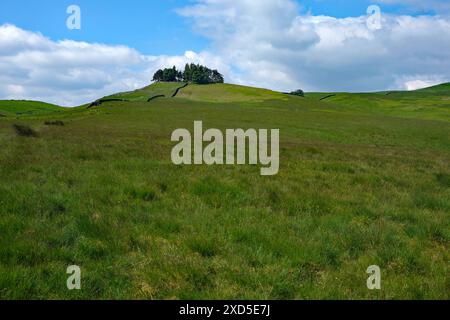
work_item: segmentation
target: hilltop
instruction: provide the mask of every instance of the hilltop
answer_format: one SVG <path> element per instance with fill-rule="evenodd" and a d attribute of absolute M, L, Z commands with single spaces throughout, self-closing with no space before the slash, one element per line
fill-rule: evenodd
<path fill-rule="evenodd" d="M 271 99 L 278 99 L 287 100 L 285 95 L 271 90 L 228 84 L 216 84 L 204 85 L 181 82 L 157 82 L 149 86 L 130 92 L 121 93 L 108 96 L 102 99 L 122 99 L 130 101 L 147 101 L 155 97 L 168 98 L 178 97 L 197 101 L 214 102 L 226 102 L 249 101 L 259 101 Z"/>

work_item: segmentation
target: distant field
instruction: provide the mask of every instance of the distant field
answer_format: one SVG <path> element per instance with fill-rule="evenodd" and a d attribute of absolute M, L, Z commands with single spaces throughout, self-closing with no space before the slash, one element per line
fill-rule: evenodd
<path fill-rule="evenodd" d="M 54 105 L 46 103 L 33 101 L 9 100 L 0 100 L 0 114 L 13 116 L 22 115 L 30 115 L 47 114 L 49 113 L 65 111 L 65 109 L 59 106 Z"/>
<path fill-rule="evenodd" d="M 147 103 L 148 95 L 169 94 L 181 84 L 162 83 L 141 90 L 113 96 L 128 98 L 132 102 L 108 102 L 90 109 L 78 108 L 56 113 L 60 108 L 48 106 L 49 113 L 0 117 L 0 295 L 1 299 L 131 299 L 408 299 L 450 299 L 449 261 L 450 255 L 450 123 L 448 106 L 450 95 L 443 90 L 406 93 L 340 94 L 320 102 L 323 93 L 306 94 L 304 99 L 267 90 L 228 85 L 188 86 L 175 98 L 163 98 Z M 261 177 L 257 166 L 174 166 L 171 162 L 171 133 L 178 128 L 192 129 L 194 120 L 202 120 L 206 128 L 280 128 L 281 168 L 277 177 Z M 73 264 L 82 267 L 82 291 L 68 291 L 66 287 L 66 267 Z M 368 291 L 366 267 L 376 264 L 382 269 L 382 291 Z M 39 133 L 39 138 L 18 137 L 12 126 L 15 122 L 28 125 Z M 5 102 L 0 102 L 0 112 L 15 114 L 19 105 L 3 110 Z M 63 120 L 66 126 L 45 126 L 46 120 Z"/>
<path fill-rule="evenodd" d="M 305 97 L 316 100 L 324 99 L 322 101 L 330 106 L 334 105 L 341 111 L 345 112 L 364 113 L 395 116 L 413 118 L 443 120 L 450 121 L 450 85 L 446 84 L 411 92 L 395 91 L 390 92 L 368 93 L 307 93 Z"/>

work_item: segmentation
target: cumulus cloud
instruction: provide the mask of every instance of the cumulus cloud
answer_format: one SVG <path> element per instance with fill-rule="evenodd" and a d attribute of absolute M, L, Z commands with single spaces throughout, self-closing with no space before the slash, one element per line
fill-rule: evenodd
<path fill-rule="evenodd" d="M 217 68 L 228 70 L 219 59 L 206 52 L 198 53 L 187 51 L 184 55 L 176 56 L 145 56 L 133 49 L 125 46 L 111 46 L 99 44 L 73 41 L 69 40 L 53 41 L 39 33 L 23 30 L 15 26 L 7 24 L 0 26 L 0 99 L 20 99 L 41 100 L 67 106 L 72 106 L 95 100 L 102 96 L 121 91 L 133 90 L 148 85 L 155 70 L 162 67 L 175 65 L 180 68 L 187 62 L 206 63 Z"/>
<path fill-rule="evenodd" d="M 401 79 L 398 80 L 398 88 L 401 89 L 410 91 L 428 87 L 436 85 L 445 82 L 445 79 L 438 77 L 432 77 L 421 75 L 415 75 L 417 76 L 408 77 Z"/>
<path fill-rule="evenodd" d="M 341 19 L 324 16 L 299 15 L 295 2 L 288 0 L 264 0 L 260 1 L 244 0 L 235 1 L 219 0 L 198 0 L 195 4 L 180 10 L 180 14 L 191 19 L 196 30 L 212 40 L 214 51 L 236 70 L 230 81 L 268 87 L 283 90 L 288 90 L 300 87 L 307 90 L 331 90 L 358 91 L 407 88 L 406 82 L 416 81 L 426 84 L 432 79 L 450 80 L 450 21 L 446 18 L 438 16 L 406 16 L 382 15 L 382 28 L 378 30 L 370 30 L 367 26 L 367 16 L 343 18 Z"/>

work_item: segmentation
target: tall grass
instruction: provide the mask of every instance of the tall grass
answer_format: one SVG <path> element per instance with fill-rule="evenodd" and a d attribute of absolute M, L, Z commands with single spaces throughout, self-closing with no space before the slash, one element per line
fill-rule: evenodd
<path fill-rule="evenodd" d="M 62 115 L 23 117 L 19 121 L 40 132 L 40 139 L 27 139 L 17 135 L 7 117 L 0 119 L 0 289 L 0 299 L 106 299 L 110 298 L 167 299 L 385 299 L 449 299 L 450 187 L 450 127 L 447 118 L 430 120 L 426 117 L 390 114 L 318 101 L 284 96 L 263 101 L 258 98 L 233 103 L 192 101 L 184 98 L 165 98 L 151 102 L 115 102 L 88 110 L 80 108 L 68 111 Z M 194 120 L 202 120 L 206 128 L 279 128 L 281 132 L 281 169 L 276 177 L 261 177 L 257 166 L 173 166 L 170 160 L 170 135 L 176 128 L 192 128 Z M 66 287 L 66 268 L 74 263 L 82 269 L 82 291 L 68 291 Z M 374 263 L 382 269 L 382 291 L 368 291 L 366 268 Z M 65 126 L 45 126 L 44 121 L 64 120 Z"/>

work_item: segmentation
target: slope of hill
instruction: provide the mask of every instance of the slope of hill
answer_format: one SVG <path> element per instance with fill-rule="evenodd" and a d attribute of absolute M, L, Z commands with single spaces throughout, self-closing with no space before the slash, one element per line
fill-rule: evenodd
<path fill-rule="evenodd" d="M 107 99 L 122 99 L 132 101 L 147 101 L 152 98 L 160 96 L 170 97 L 174 94 L 176 90 L 184 85 L 184 83 L 172 82 L 158 82 L 141 89 L 135 90 L 135 91 L 116 94 L 104 98 Z"/>
<path fill-rule="evenodd" d="M 269 90 L 229 84 L 219 84 L 203 85 L 191 84 L 179 91 L 178 97 L 197 101 L 214 102 L 240 102 L 251 101 L 255 102 L 274 99 L 289 100 L 284 94 Z M 185 83 L 175 82 L 158 82 L 144 88 L 130 92 L 121 93 L 108 96 L 102 99 L 121 99 L 131 101 L 146 101 L 152 97 L 163 96 L 167 98 L 172 97 L 176 90 L 185 86 Z"/>
<path fill-rule="evenodd" d="M 0 299 L 121 299 L 321 299 L 448 299 L 448 262 L 450 258 L 450 138 L 449 110 L 443 97 L 396 98 L 394 94 L 340 94 L 321 101 L 318 93 L 299 98 L 265 90 L 228 85 L 188 86 L 175 98 L 160 98 L 147 103 L 148 95 L 173 93 L 178 84 L 160 84 L 118 96 L 132 101 L 106 102 L 99 107 L 73 109 L 60 113 L 20 117 L 20 123 L 37 131 L 37 137 L 18 137 L 9 118 L 0 118 Z M 280 129 L 280 173 L 272 177 L 261 177 L 257 166 L 174 166 L 170 157 L 174 143 L 169 140 L 173 131 L 182 127 L 192 131 L 195 120 L 202 120 L 205 128 L 231 129 L 238 128 Z M 74 263 L 82 269 L 82 290 L 68 291 L 66 268 Z M 366 290 L 368 265 L 379 265 L 382 271 L 382 290 Z M 65 126 L 44 126 L 44 121 L 64 117 Z"/>
<path fill-rule="evenodd" d="M 0 100 L 0 114 L 12 116 L 23 115 L 39 115 L 65 111 L 66 110 L 62 107 L 47 103 L 34 101 L 16 100 Z"/>
<path fill-rule="evenodd" d="M 427 93 L 432 94 L 445 95 L 450 96 L 450 83 L 445 83 L 443 84 L 442 84 L 426 88 L 422 89 L 416 90 L 416 92 Z"/>
<path fill-rule="evenodd" d="M 370 93 L 307 93 L 306 98 L 327 103 L 330 107 L 334 105 L 336 110 L 343 112 L 370 113 L 374 114 L 394 116 L 408 118 L 417 118 L 435 120 L 443 120 L 450 121 L 449 113 L 450 103 L 450 91 L 445 90 L 449 85 L 444 85 L 433 88 L 425 89 L 417 91 L 398 91 Z"/>
<path fill-rule="evenodd" d="M 287 96 L 281 93 L 269 90 L 229 84 L 199 85 L 190 85 L 179 93 L 178 97 L 196 101 L 213 102 L 260 102 L 268 100 L 282 100 L 286 101 L 289 100 Z"/>

